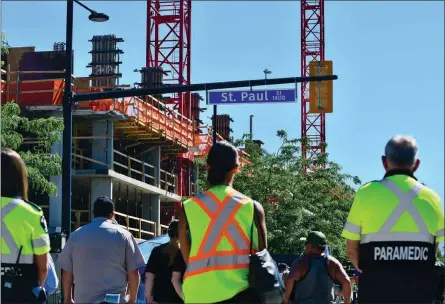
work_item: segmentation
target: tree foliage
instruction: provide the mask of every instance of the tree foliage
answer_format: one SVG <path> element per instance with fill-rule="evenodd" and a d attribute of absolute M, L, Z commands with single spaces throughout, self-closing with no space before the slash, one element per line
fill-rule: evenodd
<path fill-rule="evenodd" d="M 30 119 L 21 115 L 20 109 L 18 105 L 14 103 L 8 103 L 1 106 L 1 146 L 9 148 L 18 151 L 24 162 L 27 168 L 30 186 L 33 189 L 42 193 L 51 194 L 57 191 L 57 187 L 47 179 L 51 176 L 58 176 L 61 172 L 61 157 L 57 154 L 51 154 L 51 146 L 61 140 L 61 133 L 63 130 L 63 119 L 55 117 Z M 24 142 L 24 138 L 30 139 Z"/>
<path fill-rule="evenodd" d="M 2 32 L 1 41 L 1 49 L 0 53 L 1 57 L 2 57 L 7 54 L 8 54 L 8 47 L 6 39 L 6 34 Z M 3 66 L 4 62 L 2 60 L 1 63 L 0 67 Z"/>
<path fill-rule="evenodd" d="M 441 263 L 445 263 L 445 258 L 444 254 L 445 250 L 445 246 L 441 245 L 439 245 L 439 248 L 437 256 L 437 260 L 443 262 Z"/>
<path fill-rule="evenodd" d="M 303 160 L 300 153 L 301 139 L 288 139 L 286 131 L 277 131 L 277 136 L 281 139 L 282 143 L 276 153 L 270 153 L 260 148 L 246 137 L 234 143 L 238 146 L 244 145 L 246 151 L 250 156 L 248 164 L 244 165 L 236 176 L 234 182 L 234 188 L 262 204 L 265 210 L 268 233 L 268 246 L 270 251 L 274 253 L 297 255 L 302 253 L 304 249 L 304 242 L 299 239 L 306 236 L 309 231 L 314 230 L 322 231 L 327 237 L 331 253 L 341 260 L 346 260 L 345 249 L 345 242 L 340 235 L 350 209 L 355 191 L 352 186 L 362 183 L 357 177 L 342 173 L 340 165 L 328 160 L 327 153 L 322 153 L 309 160 Z M 201 160 L 200 176 L 199 183 L 200 189 L 206 189 L 204 160 Z M 302 168 L 304 164 L 309 168 L 317 166 L 317 170 L 305 173 Z"/>

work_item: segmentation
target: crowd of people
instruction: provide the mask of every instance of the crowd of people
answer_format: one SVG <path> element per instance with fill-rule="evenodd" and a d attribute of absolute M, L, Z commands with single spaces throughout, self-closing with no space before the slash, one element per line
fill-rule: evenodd
<path fill-rule="evenodd" d="M 114 223 L 114 203 L 107 197 L 98 198 L 94 204 L 94 220 L 71 234 L 59 257 L 58 262 L 63 271 L 62 282 L 64 303 L 136 303 L 141 277 L 139 270 L 143 269 L 145 303 L 265 303 L 264 297 L 251 284 L 251 255 L 260 255 L 267 250 L 267 230 L 264 210 L 261 204 L 234 189 L 233 180 L 239 169 L 238 151 L 228 142 L 220 142 L 213 145 L 207 158 L 208 190 L 185 201 L 179 213 L 179 219 L 172 222 L 168 229 L 169 242 L 154 248 L 146 263 L 132 234 Z M 341 263 L 327 251 L 328 240 L 322 231 L 310 231 L 305 238 L 305 251 L 290 267 L 284 264 L 275 265 L 277 279 L 282 290 L 281 303 L 320 304 L 334 303 L 336 296 L 342 296 L 345 304 L 356 302 L 352 295 L 354 282 L 358 284 L 358 303 L 443 303 L 445 266 L 436 260 L 439 243 L 444 241 L 444 216 L 439 197 L 434 191 L 418 181 L 414 174 L 421 163 L 417 157 L 417 145 L 413 137 L 395 136 L 387 143 L 382 161 L 386 173 L 382 179 L 367 183 L 358 189 L 342 233 L 347 243 L 347 254 L 356 269 L 352 280 Z M 27 201 L 27 180 L 25 166 L 17 153 L 8 149 L 1 149 L 2 173 L 7 171 L 8 179 L 2 179 L 2 303 L 44 303 L 46 299 L 50 244 L 43 212 L 37 205 Z"/>

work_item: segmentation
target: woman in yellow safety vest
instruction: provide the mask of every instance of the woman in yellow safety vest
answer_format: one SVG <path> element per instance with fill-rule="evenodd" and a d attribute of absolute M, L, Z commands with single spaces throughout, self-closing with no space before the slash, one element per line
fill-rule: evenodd
<path fill-rule="evenodd" d="M 43 288 L 48 274 L 48 254 L 50 250 L 50 245 L 45 218 L 40 207 L 27 201 L 28 182 L 26 168 L 20 156 L 14 150 L 1 148 L 1 190 L 2 222 L 1 271 L 2 279 L 1 300 L 5 303 L 44 303 L 46 299 L 46 294 Z"/>
<path fill-rule="evenodd" d="M 208 155 L 207 162 L 208 182 L 210 189 L 192 198 L 185 201 L 179 215 L 179 232 L 180 248 L 188 267 L 184 275 L 183 292 L 185 303 L 259 303 L 257 296 L 249 287 L 248 277 L 249 269 L 249 253 L 262 250 L 267 247 L 264 210 L 260 204 L 232 188 L 233 179 L 239 168 L 238 150 L 227 142 L 220 142 L 213 145 Z"/>

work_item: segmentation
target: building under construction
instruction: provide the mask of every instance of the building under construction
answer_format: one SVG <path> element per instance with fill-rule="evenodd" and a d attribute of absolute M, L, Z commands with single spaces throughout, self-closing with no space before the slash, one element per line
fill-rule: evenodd
<path fill-rule="evenodd" d="M 193 93 L 184 93 L 170 96 L 148 96 L 81 102 L 75 105 L 73 111 L 73 125 L 72 230 L 91 221 L 93 203 L 99 196 L 109 196 L 114 200 L 116 207 L 116 221 L 133 233 L 136 238 L 146 239 L 161 234 L 175 215 L 183 198 L 194 195 L 197 191 L 197 172 L 194 159 L 206 156 L 212 143 L 211 128 L 203 125 L 200 119 L 200 95 Z M 37 52 L 34 47 L 11 47 L 5 61 L 5 68 L 2 72 L 2 103 L 15 101 L 22 109 L 23 116 L 38 117 L 62 116 L 62 103 L 64 88 L 64 68 L 66 56 L 63 43 L 55 43 L 53 51 Z M 120 57 L 123 52 L 119 44 L 125 40 L 112 35 L 92 37 L 91 63 L 86 67 L 91 68 L 91 74 L 86 77 L 72 76 L 74 93 L 87 92 L 101 92 L 109 90 L 119 90 L 130 85 L 121 85 L 119 68 L 122 63 Z M 49 178 L 59 188 L 58 194 L 49 197 L 30 192 L 30 199 L 41 206 L 49 223 L 50 232 L 59 230 L 62 225 L 61 176 L 53 176 Z M 165 72 L 161 64 L 156 66 L 149 65 L 140 70 L 141 79 L 137 86 L 146 88 L 165 86 L 179 78 Z M 231 118 L 227 115 L 218 115 L 216 119 L 218 138 L 229 140 Z M 52 152 L 62 156 L 62 141 L 52 147 Z M 31 145 L 33 138 L 24 138 L 24 145 Z"/>
<path fill-rule="evenodd" d="M 210 127 L 203 126 L 200 117 L 200 96 L 195 93 L 181 93 L 79 102 L 73 111 L 73 174 L 72 223 L 73 229 L 90 221 L 92 204 L 97 197 L 105 195 L 112 197 L 116 203 L 118 222 L 143 239 L 158 235 L 175 214 L 180 200 L 199 191 L 196 186 L 197 173 L 194 166 L 194 158 L 206 156 L 212 143 Z M 141 79 L 137 86 L 145 88 L 185 85 L 191 84 L 192 0 L 147 0 L 146 45 L 146 64 L 140 69 Z M 23 110 L 23 114 L 34 117 L 51 116 L 61 116 L 64 87 L 65 52 L 63 43 L 56 43 L 52 52 L 36 52 L 34 47 L 10 48 L 6 61 L 6 71 L 2 71 L 2 102 L 14 100 Z M 128 86 L 119 84 L 122 51 L 118 45 L 124 40 L 113 35 L 92 37 L 91 64 L 91 74 L 87 77 L 73 76 L 73 92 L 102 92 L 108 90 L 120 90 Z M 301 38 L 301 76 L 315 75 L 311 70 L 325 60 L 324 0 L 301 0 L 300 4 Z M 308 82 L 301 84 L 301 137 L 309 139 L 307 144 L 302 143 L 302 154 L 304 158 L 310 159 L 320 152 L 324 152 L 326 139 L 325 114 L 332 112 L 332 81 L 324 105 L 310 103 Z M 45 209 L 51 230 L 61 226 L 62 213 L 61 194 L 59 190 L 59 195 L 48 198 L 35 196 L 31 198 Z M 230 116 L 220 115 L 213 119 L 218 138 L 230 139 Z M 61 141 L 51 149 L 53 153 L 63 154 Z M 61 176 L 49 178 L 61 189 Z"/>

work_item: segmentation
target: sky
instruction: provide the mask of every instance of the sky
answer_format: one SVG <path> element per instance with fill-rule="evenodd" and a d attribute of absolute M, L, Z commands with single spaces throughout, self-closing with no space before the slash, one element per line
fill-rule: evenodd
<path fill-rule="evenodd" d="M 444 3 L 421 1 L 325 1 L 325 20 L 326 60 L 332 60 L 338 80 L 334 81 L 334 112 L 327 115 L 326 129 L 329 157 L 340 164 L 345 172 L 358 176 L 364 182 L 381 178 L 384 172 L 380 159 L 387 141 L 395 134 L 413 135 L 418 140 L 421 163 L 417 176 L 420 180 L 435 190 L 443 200 L 444 189 Z M 192 50 L 191 63 L 192 83 L 253 79 L 262 78 L 264 68 L 269 67 L 272 71 L 271 78 L 300 76 L 300 3 L 295 1 L 194 1 L 192 11 Z M 121 83 L 132 84 L 140 81 L 140 75 L 132 71 L 145 65 L 146 5 L 144 1 L 84 1 L 90 8 L 109 14 L 110 20 L 105 23 L 92 23 L 88 21 L 88 12 L 78 6 L 75 7 L 74 47 L 76 56 L 74 73 L 78 76 L 87 76 L 91 71 L 85 67 L 91 60 L 89 39 L 94 35 L 114 34 L 126 41 L 119 46 L 124 50 Z M 36 46 L 38 51 L 51 50 L 54 42 L 65 41 L 66 8 L 64 1 L 3 1 L 2 14 L 2 30 L 6 32 L 10 46 Z M 293 138 L 300 136 L 300 103 L 273 105 L 232 105 L 218 107 L 219 114 L 230 114 L 235 121 L 232 126 L 234 138 L 238 138 L 249 131 L 249 116 L 254 115 L 253 128 L 254 138 L 265 141 L 265 148 L 273 153 L 280 143 L 276 135 L 276 130 L 283 129 Z M 211 112 L 203 114 L 206 124 Z"/>

